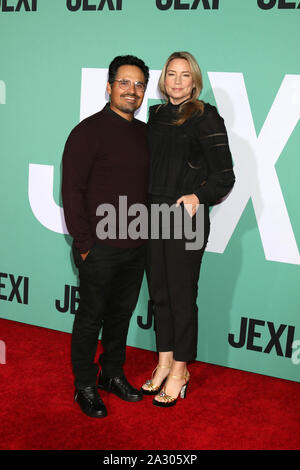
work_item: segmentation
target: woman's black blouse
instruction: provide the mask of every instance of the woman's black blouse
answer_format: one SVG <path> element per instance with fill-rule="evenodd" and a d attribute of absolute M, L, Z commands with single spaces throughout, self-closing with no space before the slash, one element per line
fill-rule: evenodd
<path fill-rule="evenodd" d="M 234 185 L 235 178 L 232 166 L 232 161 L 227 134 L 223 119 L 218 113 L 215 107 L 208 103 L 204 103 L 204 110 L 203 114 L 196 113 L 179 126 L 172 124 L 178 116 L 179 105 L 172 105 L 169 101 L 168 105 L 157 105 L 150 107 L 148 136 L 150 149 L 150 179 L 149 194 L 167 196 L 175 199 L 188 194 L 195 194 L 201 203 L 212 205 L 218 202 L 228 194 Z"/>

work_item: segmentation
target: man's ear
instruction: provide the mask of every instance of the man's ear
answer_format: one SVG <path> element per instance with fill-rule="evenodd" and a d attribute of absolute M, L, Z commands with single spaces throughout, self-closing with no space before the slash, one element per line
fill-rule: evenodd
<path fill-rule="evenodd" d="M 111 95 L 111 86 L 109 82 L 107 82 L 106 90 L 109 95 Z"/>

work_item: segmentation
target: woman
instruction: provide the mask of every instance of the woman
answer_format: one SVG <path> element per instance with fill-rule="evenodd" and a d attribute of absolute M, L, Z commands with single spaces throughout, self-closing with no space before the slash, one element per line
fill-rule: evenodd
<path fill-rule="evenodd" d="M 209 235 L 209 206 L 218 202 L 230 192 L 235 182 L 227 135 L 223 120 L 214 106 L 198 100 L 202 87 L 202 74 L 195 59 L 189 52 L 175 52 L 168 59 L 162 71 L 159 83 L 159 88 L 165 100 L 164 105 L 151 106 L 149 119 L 150 171 L 150 196 L 151 208 L 156 204 L 166 204 L 170 207 L 179 206 L 183 215 L 187 211 L 192 218 L 193 228 L 202 233 L 204 242 L 202 248 L 186 250 L 187 237 L 178 238 L 175 233 L 176 226 L 171 227 L 171 236 L 167 238 L 163 236 L 163 226 L 159 226 L 159 239 L 149 239 L 147 275 L 150 296 L 154 311 L 156 340 L 159 359 L 150 379 L 145 382 L 141 389 L 145 395 L 155 395 L 152 404 L 163 407 L 168 407 L 176 404 L 178 396 L 185 397 L 189 376 L 187 362 L 195 359 L 197 354 L 198 310 L 196 301 L 201 261 Z M 204 217 L 198 217 L 199 203 L 204 211 Z M 199 227 L 199 220 L 203 221 Z"/>

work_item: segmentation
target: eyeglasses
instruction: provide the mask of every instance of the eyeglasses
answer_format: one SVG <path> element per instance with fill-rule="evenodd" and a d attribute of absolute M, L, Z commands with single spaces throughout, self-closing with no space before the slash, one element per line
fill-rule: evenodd
<path fill-rule="evenodd" d="M 128 90 L 132 85 L 132 81 L 128 79 L 117 79 L 113 81 L 115 81 L 119 83 L 119 87 L 124 90 Z M 146 88 L 146 85 L 142 82 L 137 81 L 133 82 L 135 89 L 140 92 L 144 92 Z"/>

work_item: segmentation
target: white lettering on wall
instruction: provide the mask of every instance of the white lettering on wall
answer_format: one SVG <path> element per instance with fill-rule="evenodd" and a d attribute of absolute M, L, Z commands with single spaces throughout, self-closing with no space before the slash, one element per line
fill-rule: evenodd
<path fill-rule="evenodd" d="M 285 76 L 267 117 L 258 136 L 256 134 L 243 75 L 238 73 L 215 73 L 209 73 L 209 78 L 212 86 L 220 114 L 224 117 L 229 136 L 234 163 L 234 169 L 236 176 L 236 183 L 229 198 L 220 205 L 212 209 L 212 228 L 207 249 L 214 252 L 223 253 L 234 231 L 250 197 L 251 197 L 265 254 L 267 260 L 296 264 L 300 264 L 300 256 L 276 171 L 275 165 L 295 127 L 300 117 L 300 102 L 295 97 L 295 81 L 300 85 L 300 76 L 290 75 Z"/>
<path fill-rule="evenodd" d="M 31 208 L 34 215 L 41 224 L 50 230 L 58 233 L 67 234 L 68 232 L 66 227 L 63 208 L 56 204 L 53 197 L 53 181 L 54 167 L 50 165 L 29 164 L 29 174 L 28 195 Z"/>

